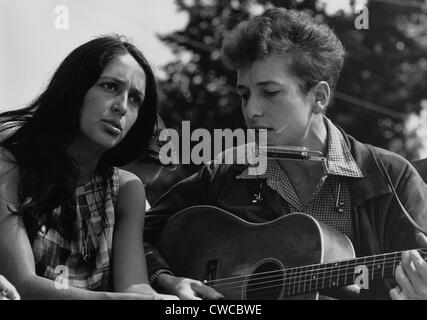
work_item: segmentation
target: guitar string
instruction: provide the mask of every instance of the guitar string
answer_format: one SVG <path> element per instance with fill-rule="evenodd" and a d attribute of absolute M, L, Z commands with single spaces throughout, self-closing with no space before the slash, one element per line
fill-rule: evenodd
<path fill-rule="evenodd" d="M 222 279 L 207 281 L 208 284 L 213 285 L 226 285 L 234 283 L 238 283 L 246 280 L 250 276 L 267 275 L 263 277 L 257 277 L 256 280 L 268 279 L 275 275 L 280 276 L 284 275 L 283 279 L 287 280 L 288 279 L 307 277 L 309 275 L 311 275 L 329 272 L 335 272 L 339 273 L 342 271 L 346 271 L 350 268 L 351 269 L 354 267 L 360 266 L 360 264 L 355 264 L 353 265 L 349 264 L 344 266 L 333 266 L 329 268 L 307 270 L 299 272 L 291 272 L 295 269 L 283 269 L 265 272 L 239 276 L 234 278 L 233 280 L 237 278 L 246 278 L 242 280 L 234 281 L 227 282 L 227 279 Z M 395 265 L 397 261 L 391 257 L 391 260 L 395 261 L 390 264 L 388 263 L 392 261 L 381 262 L 382 268 L 388 268 Z M 369 266 L 373 267 L 379 264 L 375 263 L 370 265 L 368 264 L 364 264 L 365 266 Z M 223 284 L 219 283 L 219 284 L 213 282 L 222 282 L 220 281 L 226 282 Z"/>
<path fill-rule="evenodd" d="M 257 287 L 252 289 L 245 290 L 245 292 L 250 292 L 269 289 L 279 287 L 288 287 L 289 289 L 287 294 L 285 293 L 287 296 L 300 294 L 309 292 L 316 291 L 320 289 L 330 288 L 336 286 L 342 280 L 346 280 L 349 274 L 347 275 L 338 275 L 338 277 L 334 276 L 330 276 L 322 278 L 323 279 L 321 288 L 316 288 L 319 284 L 316 278 L 316 285 L 312 288 L 312 282 L 315 280 L 311 279 L 302 280 L 288 283 L 284 283 L 283 279 L 265 282 L 258 282 L 254 284 L 246 286 L 247 288 L 268 283 L 280 282 L 280 284 L 261 287 Z M 228 288 L 222 289 L 222 293 L 227 294 L 228 290 L 239 289 L 239 291 L 235 291 L 228 294 L 230 295 L 234 294 L 241 293 L 241 289 L 245 286 L 239 285 Z M 331 280 L 332 278 L 336 279 L 335 286 Z M 325 286 L 325 279 L 327 282 L 329 278 L 329 285 Z M 303 291 L 300 290 L 303 284 Z M 307 282 L 311 282 L 308 287 Z M 307 286 L 310 290 L 305 290 Z M 213 286 L 214 289 L 218 286 Z M 296 284 L 298 284 L 298 290 L 297 288 Z M 289 292 L 292 291 L 292 294 Z M 341 277 L 344 276 L 344 278 Z M 293 285 L 293 287 L 290 286 Z"/>
<path fill-rule="evenodd" d="M 270 279 L 273 277 L 280 277 L 281 281 L 283 281 L 300 278 L 298 279 L 306 278 L 310 275 L 317 274 L 318 276 L 320 272 L 316 272 L 319 270 L 312 270 L 305 273 L 301 272 L 298 276 L 297 273 L 291 274 L 283 273 L 284 270 L 277 270 L 273 272 L 268 272 L 272 274 L 267 276 L 254 279 L 256 281 L 266 279 Z M 334 268 L 327 269 L 323 269 L 327 272 L 333 272 L 337 273 L 336 275 L 320 276 L 320 279 L 326 279 L 334 277 L 343 276 L 340 271 L 347 271 L 348 267 L 354 267 L 349 265 L 334 271 L 332 269 Z M 241 280 L 214 284 L 210 280 L 205 284 L 212 286 L 221 286 L 244 282 L 246 281 L 248 276 L 241 276 L 245 278 Z M 389 264 L 390 260 L 382 269 L 374 269 L 374 274 L 376 270 L 389 269 L 396 265 L 396 261 Z M 309 279 L 304 281 L 313 281 L 317 279 Z M 354 274 L 346 272 L 347 275 Z M 291 281 L 289 284 L 293 284 Z M 261 281 L 257 283 L 262 283 Z"/>
<path fill-rule="evenodd" d="M 328 270 L 330 268 L 354 266 L 360 265 L 364 259 L 363 265 L 372 264 L 383 263 L 387 262 L 391 260 L 400 260 L 400 256 L 402 252 L 398 252 L 382 254 L 365 258 L 358 258 L 354 259 L 342 260 L 338 262 L 329 262 L 321 264 L 315 264 L 295 267 L 291 268 L 268 271 L 257 273 L 258 274 L 267 274 L 271 273 L 287 271 L 291 271 L 295 270 L 296 272 L 306 270 L 304 271 L 308 271 L 308 268 L 312 267 L 312 271 Z M 210 280 L 211 283 L 215 282 L 241 278 L 245 278 L 251 274 L 243 275 L 212 280 Z M 417 249 L 417 251 L 423 254 L 427 255 L 427 249 Z M 386 259 L 377 257 L 389 255 Z M 373 259 L 372 261 L 368 261 L 369 259 Z M 345 262 L 349 262 L 345 265 L 344 264 Z M 340 264 L 337 267 L 336 264 Z M 315 269 L 316 266 L 319 269 Z M 394 257 L 390 256 L 394 255 Z"/>
<path fill-rule="evenodd" d="M 316 278 L 316 286 L 312 289 L 312 285 L 313 279 L 309 279 L 301 281 L 297 281 L 289 283 L 283 283 L 282 278 L 280 281 L 281 283 L 276 285 L 270 286 L 259 287 L 251 289 L 246 290 L 245 292 L 251 292 L 255 291 L 287 286 L 290 290 L 284 290 L 283 292 L 285 296 L 289 296 L 301 294 L 316 291 L 319 289 L 322 289 L 334 287 L 340 280 L 346 280 L 348 275 L 338 275 L 338 277 L 332 276 L 323 278 L 322 287 L 315 289 L 319 285 Z M 235 286 L 230 288 L 226 288 L 229 290 L 238 288 L 240 290 L 228 294 L 230 295 L 240 293 L 243 286 Z M 331 279 L 336 278 L 336 284 L 332 286 L 332 280 L 325 288 L 325 279 Z M 306 282 L 310 281 L 310 286 L 308 286 L 309 290 L 306 290 Z M 261 282 L 255 285 L 267 283 L 266 282 Z M 303 282 L 303 290 L 300 289 Z M 298 289 L 296 289 L 296 284 L 298 284 Z M 277 281 L 269 281 L 272 282 L 278 282 Z M 223 290 L 224 294 L 227 292 Z M 388 267 L 392 267 L 390 264 Z M 344 279 L 340 277 L 344 276 Z M 246 286 L 250 288 L 250 285 Z M 295 285 L 292 287 L 289 285 Z M 284 292 L 287 291 L 288 293 Z M 292 290 L 292 295 L 291 293 Z"/>
<path fill-rule="evenodd" d="M 345 261 L 352 261 L 350 260 L 342 260 L 337 267 L 337 262 L 333 262 L 319 265 L 317 264 L 311 265 L 292 268 L 269 271 L 257 273 L 255 275 L 271 275 L 276 273 L 281 275 L 284 273 L 286 275 L 291 272 L 295 274 L 300 273 L 299 277 L 307 276 L 307 274 L 313 274 L 314 271 L 318 273 L 328 271 L 335 268 L 339 272 L 346 269 L 350 267 L 355 267 L 361 265 L 362 261 L 357 262 L 355 261 L 344 265 Z M 381 260 L 376 258 L 372 261 L 366 261 L 362 264 L 366 266 L 383 265 L 384 267 L 391 266 L 386 264 L 393 261 L 392 266 L 401 258 L 396 255 L 401 255 L 401 252 L 394 253 L 382 254 L 383 255 L 395 255 L 395 257 L 390 257 Z M 226 282 L 229 280 L 235 280 L 241 278 L 246 278 L 252 274 L 247 275 L 243 275 L 207 281 L 208 284 L 213 285 L 218 282 Z M 420 249 L 419 251 L 424 254 L 427 254 L 427 250 Z M 314 266 L 321 266 L 317 269 L 315 269 Z M 307 269 L 313 266 L 313 269 L 309 270 Z M 295 277 L 290 275 L 289 279 Z M 363 257 L 358 259 L 363 260 Z M 374 259 L 371 256 L 370 259 Z"/>
<path fill-rule="evenodd" d="M 285 285 L 291 285 L 303 283 L 314 282 L 318 283 L 320 282 L 325 283 L 325 280 L 328 281 L 335 278 L 338 282 L 342 280 L 346 280 L 349 276 L 353 276 L 353 278 L 357 278 L 358 274 L 349 273 L 345 274 L 339 274 L 333 275 L 333 274 L 318 278 L 314 278 L 306 276 L 302 276 L 300 275 L 289 278 L 296 281 L 286 282 L 285 278 L 278 275 L 272 277 L 268 277 L 269 281 L 256 281 L 260 279 L 254 279 L 252 284 L 248 284 L 248 286 L 253 286 L 280 281 L 285 283 Z M 240 284 L 246 282 L 246 279 L 241 281 L 237 281 L 228 283 L 212 285 L 212 287 L 227 286 L 225 285 Z M 386 267 L 387 271 L 394 270 L 394 265 L 390 265 Z M 375 269 L 374 271 L 373 275 L 375 273 Z M 390 268 L 393 267 L 393 269 Z M 234 287 L 229 287 L 232 288 Z"/>
<path fill-rule="evenodd" d="M 260 287 L 246 290 L 246 292 L 253 292 L 253 291 L 269 289 L 282 286 L 288 286 L 289 290 L 284 294 L 288 296 L 295 295 L 327 288 L 337 286 L 341 280 L 346 280 L 348 276 L 353 274 L 340 275 L 338 274 L 337 276 L 333 275 L 323 278 L 322 287 L 317 289 L 316 288 L 319 284 L 319 280 L 315 278 L 316 282 L 316 286 L 312 289 L 314 279 L 306 279 L 302 281 L 297 281 L 289 283 L 283 283 L 283 278 L 280 279 L 280 284 L 277 285 Z M 240 290 L 228 294 L 234 294 L 241 293 L 240 289 L 244 287 L 239 285 L 234 287 L 226 288 L 221 291 L 226 294 L 228 290 L 238 289 Z M 263 282 L 259 282 L 255 284 L 252 284 L 252 287 L 261 284 L 278 282 L 277 280 L 275 281 Z M 388 270 L 392 266 L 394 272 L 394 265 L 388 265 Z M 332 282 L 333 277 L 336 281 Z M 325 279 L 327 284 L 325 288 L 325 286 Z M 302 285 L 303 291 L 300 290 Z M 329 286 L 327 282 L 329 278 Z M 251 287 L 251 283 L 247 287 Z M 305 290 L 308 286 L 309 290 Z M 298 284 L 298 290 L 297 288 L 296 284 Z M 375 269 L 373 273 L 375 275 Z M 311 284 L 307 284 L 308 281 Z M 292 288 L 291 285 L 295 285 Z M 344 276 L 344 279 L 341 277 Z"/>
<path fill-rule="evenodd" d="M 292 294 L 290 289 L 289 292 L 283 284 L 278 284 L 276 285 L 269 286 L 258 288 L 256 288 L 245 290 L 245 293 L 251 292 L 252 293 L 257 291 L 275 288 L 284 287 L 283 294 L 285 296 L 291 296 L 303 294 L 316 291 L 319 289 L 314 288 L 310 290 L 302 290 L 304 291 L 298 290 L 300 289 L 296 290 L 293 287 Z M 233 292 L 227 293 L 227 291 L 223 291 L 223 294 L 230 295 L 240 294 L 242 291 L 240 290 L 239 291 L 235 291 Z M 244 288 L 242 287 L 244 286 L 240 287 L 237 287 L 240 289 Z M 237 288 L 232 288 L 234 289 L 238 289 Z M 319 288 L 322 289 L 326 289 L 324 288 Z"/>
<path fill-rule="evenodd" d="M 336 279 L 337 281 L 346 280 L 350 276 L 354 276 L 354 279 L 359 274 L 347 273 L 345 274 L 341 274 L 331 275 L 315 278 L 310 277 L 309 279 L 307 275 L 297 275 L 289 277 L 288 279 L 296 280 L 291 282 L 286 282 L 286 277 L 282 277 L 281 274 L 275 275 L 276 276 L 261 278 L 263 279 L 267 279 L 270 281 L 256 281 L 260 279 L 253 279 L 254 284 L 250 284 L 247 286 L 251 286 L 275 282 L 279 281 L 281 282 L 285 282 L 286 285 L 291 285 L 303 283 L 316 281 L 317 283 L 321 282 L 323 283 L 329 279 Z M 246 278 L 245 280 L 231 282 L 227 283 L 210 285 L 213 287 L 225 286 L 235 284 L 240 284 L 246 282 Z M 393 267 L 394 270 L 394 265 L 390 265 L 385 268 L 390 269 Z M 241 287 L 239 285 L 235 287 Z M 375 269 L 374 272 L 375 274 Z"/>

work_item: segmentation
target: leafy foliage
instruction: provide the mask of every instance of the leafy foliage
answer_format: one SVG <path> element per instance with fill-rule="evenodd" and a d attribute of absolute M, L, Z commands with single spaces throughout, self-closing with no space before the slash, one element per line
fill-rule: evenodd
<path fill-rule="evenodd" d="M 378 1 L 369 1 L 367 5 L 369 12 L 369 30 L 357 30 L 354 23 L 357 15 L 352 1 L 353 12 L 338 11 L 332 15 L 326 13 L 325 6 L 316 0 L 279 0 L 275 1 L 255 0 L 176 0 L 177 8 L 189 14 L 188 24 L 182 29 L 159 37 L 170 46 L 176 55 L 176 59 L 164 67 L 168 78 L 161 82 L 161 115 L 167 126 L 179 130 L 181 121 L 190 119 L 192 130 L 201 127 L 212 130 L 216 128 L 239 128 L 244 127 L 239 98 L 234 88 L 236 81 L 235 74 L 224 68 L 220 60 L 219 52 L 224 35 L 241 21 L 260 13 L 271 5 L 306 11 L 320 21 L 326 22 L 333 28 L 345 46 L 347 53 L 345 66 L 337 87 L 337 93 L 329 108 L 328 116 L 359 140 L 395 151 L 410 159 L 417 158 L 421 142 L 415 133 L 405 129 L 405 117 L 412 112 L 418 113 L 427 91 L 427 73 L 426 44 L 427 17 L 421 8 L 397 5 Z"/>

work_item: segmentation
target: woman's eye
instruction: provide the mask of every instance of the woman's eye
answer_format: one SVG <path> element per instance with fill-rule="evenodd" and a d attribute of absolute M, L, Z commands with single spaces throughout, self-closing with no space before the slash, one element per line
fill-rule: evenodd
<path fill-rule="evenodd" d="M 139 108 L 142 105 L 143 101 L 141 97 L 137 95 L 132 95 L 130 98 L 132 104 L 133 104 Z"/>
<path fill-rule="evenodd" d="M 117 89 L 117 84 L 115 83 L 109 82 L 105 82 L 107 83 L 102 83 L 101 86 L 108 91 L 113 92 L 115 92 Z"/>

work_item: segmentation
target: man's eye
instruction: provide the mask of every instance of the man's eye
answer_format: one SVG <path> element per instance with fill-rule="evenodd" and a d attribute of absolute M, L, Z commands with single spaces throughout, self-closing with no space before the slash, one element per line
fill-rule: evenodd
<path fill-rule="evenodd" d="M 247 100 L 249 98 L 249 94 L 246 93 L 244 94 L 239 93 L 240 98 L 243 100 Z"/>
<path fill-rule="evenodd" d="M 274 91 L 264 90 L 264 95 L 270 97 L 277 95 L 280 91 Z"/>

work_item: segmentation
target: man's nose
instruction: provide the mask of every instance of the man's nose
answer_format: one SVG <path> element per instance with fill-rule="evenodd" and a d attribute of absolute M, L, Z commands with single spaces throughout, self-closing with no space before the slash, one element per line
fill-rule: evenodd
<path fill-rule="evenodd" d="M 263 112 L 262 105 L 258 99 L 252 95 L 248 98 L 245 109 L 248 116 L 250 118 L 258 117 L 263 115 Z"/>

